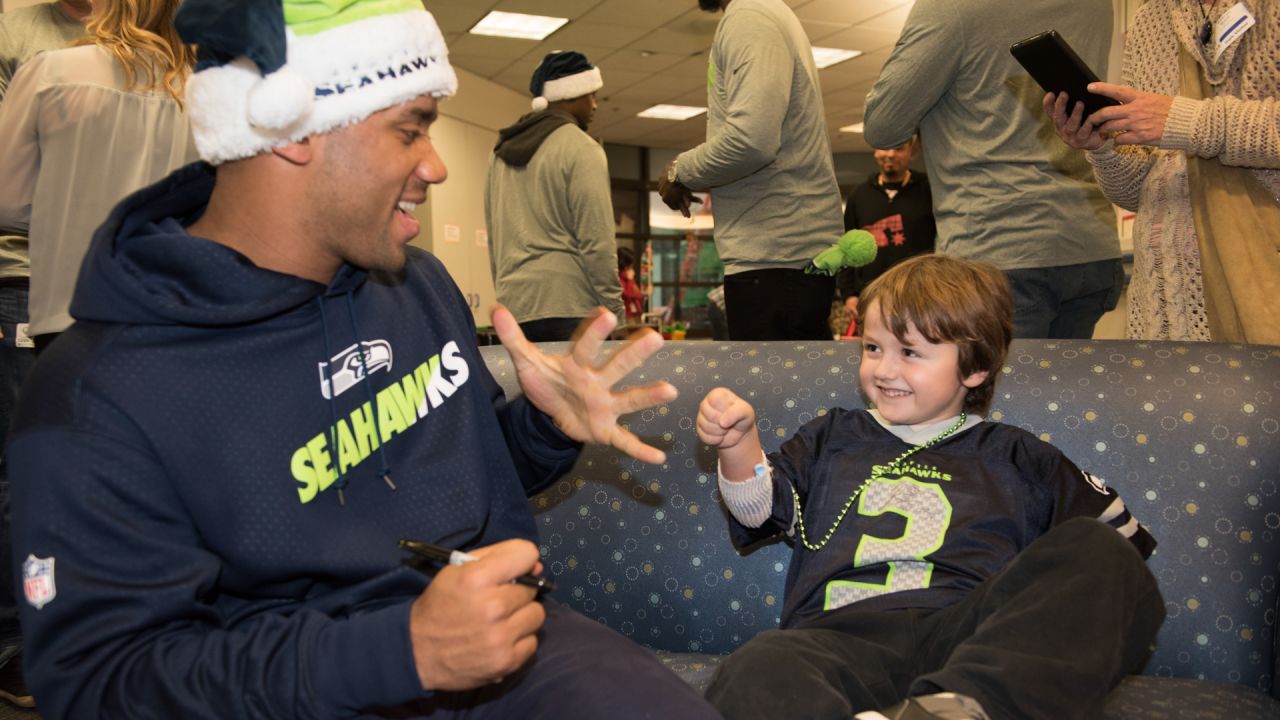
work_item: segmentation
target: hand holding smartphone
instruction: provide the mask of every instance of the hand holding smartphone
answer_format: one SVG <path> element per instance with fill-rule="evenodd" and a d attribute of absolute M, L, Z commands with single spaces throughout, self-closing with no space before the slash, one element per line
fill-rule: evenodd
<path fill-rule="evenodd" d="M 1012 44 L 1009 51 L 1046 92 L 1057 93 L 1066 92 L 1069 98 L 1066 112 L 1071 113 L 1077 101 L 1084 103 L 1084 119 L 1103 107 L 1120 104 L 1116 100 L 1090 92 L 1086 89 L 1089 83 L 1099 81 L 1098 77 L 1055 30 L 1050 30 Z"/>

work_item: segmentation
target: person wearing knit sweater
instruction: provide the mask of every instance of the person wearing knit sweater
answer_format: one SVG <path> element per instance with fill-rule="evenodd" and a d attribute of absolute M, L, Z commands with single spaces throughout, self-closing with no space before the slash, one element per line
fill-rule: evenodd
<path fill-rule="evenodd" d="M 1122 86 L 1097 82 L 1089 90 L 1119 100 L 1122 105 L 1102 109 L 1087 119 L 1062 96 L 1045 95 L 1045 107 L 1054 120 L 1058 135 L 1072 147 L 1086 149 L 1103 193 L 1117 205 L 1135 212 L 1133 276 L 1129 294 L 1127 336 L 1133 339 L 1211 340 L 1188 174 L 1188 157 L 1218 158 L 1224 166 L 1248 168 L 1271 197 L 1280 200 L 1280 101 L 1280 5 L 1274 0 L 1242 0 L 1239 4 L 1190 0 L 1152 0 L 1140 7 L 1126 41 Z M 1181 95 L 1178 59 L 1180 48 L 1186 49 L 1213 89 L 1212 97 L 1198 101 Z M 1229 35 L 1242 8 L 1256 23 L 1239 34 Z M 1274 239 L 1280 228 L 1258 227 L 1257 233 Z M 1227 268 L 1226 272 L 1252 272 L 1250 267 Z"/>

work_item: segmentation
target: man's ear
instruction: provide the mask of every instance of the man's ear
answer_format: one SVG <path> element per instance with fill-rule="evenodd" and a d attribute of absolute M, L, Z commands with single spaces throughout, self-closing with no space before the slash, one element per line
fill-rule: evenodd
<path fill-rule="evenodd" d="M 314 147 L 313 149 L 310 136 L 303 139 L 272 148 L 273 154 L 295 165 L 305 165 L 312 161 Z"/>

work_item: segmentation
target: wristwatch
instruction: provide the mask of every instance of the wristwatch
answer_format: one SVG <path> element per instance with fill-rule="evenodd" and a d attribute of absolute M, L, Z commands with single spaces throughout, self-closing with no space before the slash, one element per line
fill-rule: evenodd
<path fill-rule="evenodd" d="M 667 168 L 667 172 L 666 179 L 669 183 L 674 184 L 678 182 L 677 177 L 677 160 L 673 160 Z"/>

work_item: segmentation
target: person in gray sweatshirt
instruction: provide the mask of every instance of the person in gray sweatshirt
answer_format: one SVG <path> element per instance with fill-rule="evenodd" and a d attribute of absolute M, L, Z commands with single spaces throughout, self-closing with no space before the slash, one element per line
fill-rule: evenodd
<path fill-rule="evenodd" d="M 843 231 L 840 193 L 835 175 L 818 78 L 810 44 L 796 16 L 782 0 L 699 0 L 699 7 L 710 12 L 724 11 L 711 48 L 708 76 L 707 141 L 673 159 L 659 180 L 659 192 L 667 205 L 688 215 L 691 191 L 710 191 L 716 247 L 724 263 L 724 292 L 729 335 L 732 340 L 831 339 L 827 319 L 834 294 L 834 278 L 804 273 L 804 269 L 817 254 L 838 241 Z"/>
<path fill-rule="evenodd" d="M 1113 16 L 1110 0 L 918 0 L 908 15 L 902 34 L 867 98 L 864 120 L 866 142 L 879 149 L 900 146 L 918 125 L 931 184 L 939 253 L 995 264 L 1009 279 L 1015 303 L 1015 338 L 1091 338 L 1098 319 L 1116 305 L 1123 290 L 1124 274 L 1114 212 L 1096 184 L 1085 154 L 1056 142 L 1054 127 L 1040 105 L 1044 92 L 1010 54 L 1009 45 L 1045 30 L 1056 29 L 1099 76 L 1106 75 Z"/>
<path fill-rule="evenodd" d="M 595 93 L 603 86 L 601 73 L 582 53 L 566 51 L 547 54 L 534 73 L 530 87 L 533 111 L 501 131 L 489 167 L 485 191 L 485 218 L 489 235 L 490 267 L 498 301 L 510 309 L 530 341 L 568 341 L 583 319 L 600 305 L 623 319 L 621 288 L 616 266 L 616 242 L 607 159 L 601 146 L 586 133 L 597 106 Z"/>

